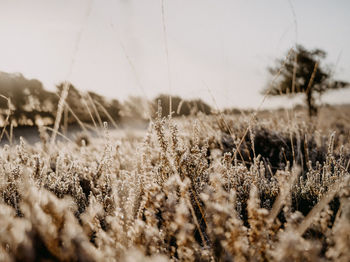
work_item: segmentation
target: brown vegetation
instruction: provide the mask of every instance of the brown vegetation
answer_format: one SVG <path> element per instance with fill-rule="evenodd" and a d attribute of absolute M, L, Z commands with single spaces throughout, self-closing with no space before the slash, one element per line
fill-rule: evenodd
<path fill-rule="evenodd" d="M 145 136 L 126 135 L 117 137 L 105 127 L 102 139 L 84 137 L 75 143 L 56 142 L 53 148 L 49 148 L 49 141 L 43 130 L 42 143 L 31 146 L 22 141 L 17 147 L 4 146 L 0 151 L 1 170 L 0 187 L 2 194 L 0 200 L 0 260 L 5 261 L 202 261 L 349 261 L 350 255 L 348 248 L 350 227 L 349 211 L 350 181 L 349 171 L 350 139 L 349 126 L 316 128 L 289 112 L 290 119 L 273 118 L 246 119 L 242 116 L 232 115 L 207 116 L 202 114 L 181 119 L 162 118 L 161 109 Z M 331 129 L 337 133 L 329 133 Z"/>

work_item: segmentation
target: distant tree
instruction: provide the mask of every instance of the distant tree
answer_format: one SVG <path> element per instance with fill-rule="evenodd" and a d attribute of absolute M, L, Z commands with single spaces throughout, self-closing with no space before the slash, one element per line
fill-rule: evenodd
<path fill-rule="evenodd" d="M 65 102 L 68 105 L 70 109 L 74 114 L 74 115 L 70 112 L 67 113 L 68 117 L 67 121 L 69 124 L 74 123 L 76 122 L 75 115 L 80 121 L 84 122 L 88 122 L 92 120 L 91 119 L 86 107 L 83 102 L 83 98 L 80 92 L 70 83 L 69 86 L 68 95 Z M 62 82 L 56 86 L 58 95 L 59 96 L 61 95 L 64 87 L 65 83 Z M 58 104 L 56 104 L 57 108 Z"/>
<path fill-rule="evenodd" d="M 69 107 L 74 113 L 77 118 L 81 121 L 90 123 L 92 120 L 91 115 L 99 120 L 104 121 L 110 121 L 109 117 L 113 118 L 113 120 L 119 120 L 120 103 L 117 99 L 108 100 L 104 97 L 94 92 L 90 91 L 86 93 L 80 92 L 74 85 L 70 84 L 67 98 L 65 102 L 67 103 Z M 68 114 L 68 123 L 72 123 L 77 122 L 75 118 L 72 114 Z M 63 89 L 64 83 L 60 83 L 60 84 L 56 86 L 59 96 Z"/>
<path fill-rule="evenodd" d="M 9 123 L 14 123 L 18 125 L 29 125 L 36 124 L 38 119 L 45 120 L 45 124 L 50 124 L 55 120 L 59 98 L 63 90 L 64 83 L 56 85 L 57 91 L 56 93 L 45 90 L 41 82 L 35 79 L 28 79 L 19 73 L 12 74 L 10 73 L 0 72 L 0 118 L 5 120 L 8 113 L 9 106 L 8 101 L 10 101 L 10 108 L 11 112 L 9 120 Z M 120 103 L 115 99 L 105 99 L 104 97 L 93 92 L 88 92 L 90 100 L 71 84 L 70 84 L 66 103 L 70 106 L 65 108 L 65 117 L 61 119 L 68 124 L 77 122 L 76 116 L 81 122 L 92 122 L 91 115 L 98 115 L 100 121 L 109 121 L 112 117 L 113 121 L 119 119 Z"/>
<path fill-rule="evenodd" d="M 212 110 L 211 106 L 204 102 L 203 100 L 199 99 L 196 99 L 192 100 L 188 100 L 187 103 L 188 103 L 190 108 L 192 108 L 192 112 L 194 113 L 201 112 L 208 115 L 211 114 Z"/>
<path fill-rule="evenodd" d="M 173 112 L 172 116 L 185 115 L 189 115 L 190 113 L 190 109 L 186 106 L 188 106 L 187 103 L 184 107 L 184 101 L 181 97 L 177 96 L 172 96 L 172 110 L 174 113 Z M 169 111 L 169 95 L 163 94 L 160 95 L 154 99 L 154 104 L 155 106 L 153 107 L 154 111 L 154 115 L 156 115 L 158 102 L 159 100 L 162 108 L 162 117 L 168 116 L 170 112 Z"/>
<path fill-rule="evenodd" d="M 38 116 L 50 118 L 54 118 L 52 105 L 58 102 L 52 92 L 45 90 L 41 82 L 35 79 L 28 79 L 19 73 L 14 74 L 2 72 L 0 72 L 0 94 L 10 99 L 12 112 L 10 117 L 10 121 L 15 120 L 17 123 L 19 119 L 23 119 L 26 124 L 26 120 L 30 120 L 32 124 L 34 124 Z M 4 109 L 8 108 L 7 100 L 3 99 L 0 99 L 0 109 L 3 115 Z"/>
<path fill-rule="evenodd" d="M 269 90 L 269 95 L 277 96 L 282 95 L 293 95 L 299 93 L 304 93 L 306 98 L 306 103 L 308 108 L 308 112 L 310 117 L 317 115 L 317 107 L 314 96 L 316 92 L 321 95 L 326 91 L 349 87 L 349 83 L 344 81 L 337 81 L 332 79 L 331 70 L 326 68 L 321 65 L 321 60 L 326 57 L 326 52 L 320 49 L 308 50 L 299 44 L 295 51 L 296 58 L 291 54 L 286 60 L 282 59 L 277 60 L 276 66 L 268 68 L 272 76 L 278 76 L 272 87 L 270 86 L 265 89 L 264 94 Z"/>
<path fill-rule="evenodd" d="M 146 120 L 148 119 L 153 107 L 153 104 L 149 101 L 143 97 L 139 96 L 129 96 L 124 102 L 121 109 L 121 115 L 126 118 L 135 119 Z"/>
<path fill-rule="evenodd" d="M 172 109 L 173 113 L 172 116 L 182 116 L 182 115 L 186 116 L 197 113 L 197 112 L 201 112 L 205 114 L 210 114 L 212 110 L 212 108 L 206 103 L 200 99 L 188 100 L 182 99 L 181 97 L 177 96 L 172 96 Z M 154 99 L 154 104 L 157 105 L 158 101 L 160 100 L 162 108 L 162 116 L 168 116 L 169 114 L 169 95 L 165 95 L 163 94 L 161 95 L 160 95 Z M 157 107 L 157 106 L 154 106 L 155 111 Z"/>
<path fill-rule="evenodd" d="M 121 105 L 120 104 L 118 100 L 116 99 L 109 100 L 102 96 L 94 92 L 89 91 L 88 94 L 95 105 L 98 114 L 102 121 L 108 121 L 110 116 L 113 120 L 119 120 L 120 116 Z"/>

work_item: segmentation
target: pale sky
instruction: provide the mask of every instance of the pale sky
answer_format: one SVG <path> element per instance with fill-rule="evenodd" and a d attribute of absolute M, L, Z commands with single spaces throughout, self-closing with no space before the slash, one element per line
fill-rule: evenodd
<path fill-rule="evenodd" d="M 350 0 L 307 0 L 265 0 L 164 0 L 166 36 L 169 57 L 170 85 L 162 19 L 162 0 L 0 0 L 0 71 L 21 73 L 28 78 L 36 78 L 41 81 L 47 89 L 53 90 L 55 85 L 64 80 L 70 80 L 78 89 L 95 91 L 104 95 L 122 100 L 131 95 L 146 96 L 153 99 L 158 93 L 170 93 L 188 98 L 199 97 L 212 104 L 214 99 L 219 107 L 257 107 L 263 98 L 258 92 L 268 84 L 269 75 L 266 68 L 274 64 L 275 59 L 283 56 L 297 42 L 308 48 L 321 48 L 328 52 L 327 63 L 335 66 L 335 77 L 350 82 Z M 332 103 L 350 103 L 350 90 L 332 92 L 321 100 Z M 279 99 L 266 100 L 264 106 L 268 107 L 286 104 L 286 99 Z M 300 98 L 295 101 L 300 103 L 304 101 Z M 293 10 L 296 18 L 296 28 Z"/>

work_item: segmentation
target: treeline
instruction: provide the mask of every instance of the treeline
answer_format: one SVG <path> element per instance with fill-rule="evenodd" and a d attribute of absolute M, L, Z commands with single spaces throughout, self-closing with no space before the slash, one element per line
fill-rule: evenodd
<path fill-rule="evenodd" d="M 200 99 L 188 100 L 180 98 L 182 97 L 176 96 L 172 96 L 171 99 L 171 104 L 172 116 L 185 116 L 194 115 L 198 113 L 199 112 L 201 112 L 205 114 L 209 114 L 212 112 L 212 108 L 206 103 Z M 170 99 L 169 95 L 166 95 L 162 94 L 154 99 L 155 106 L 156 105 L 157 105 L 159 100 L 162 107 L 162 116 L 168 116 L 170 111 Z"/>
<path fill-rule="evenodd" d="M 35 79 L 27 79 L 21 74 L 11 74 L 0 71 L 0 126 L 11 123 L 13 126 L 52 125 L 55 120 L 60 96 L 63 90 L 64 85 L 63 83 L 56 85 L 56 91 L 52 92 L 45 89 L 40 81 Z M 133 119 L 146 120 L 156 115 L 158 100 L 162 106 L 162 115 L 165 116 L 169 115 L 169 95 L 160 95 L 151 101 L 149 101 L 141 97 L 132 96 L 122 103 L 115 99 L 108 99 L 94 92 L 81 92 L 71 84 L 69 84 L 69 92 L 64 105 L 64 115 L 62 118 L 62 124 L 73 124 L 79 121 L 86 123 L 95 123 L 99 124 L 104 121 L 119 123 L 118 122 L 123 119 Z M 190 100 L 186 100 L 174 95 L 172 98 L 172 116 L 186 116 L 200 112 L 207 114 L 212 113 L 212 108 L 206 103 L 200 99 Z"/>
<path fill-rule="evenodd" d="M 6 121 L 16 126 L 38 125 L 39 124 L 52 125 L 55 120 L 59 101 L 63 88 L 63 84 L 56 85 L 56 92 L 51 92 L 45 89 L 40 81 L 35 79 L 27 79 L 21 74 L 11 74 L 0 72 L 0 92 L 1 96 L 0 101 L 1 125 L 4 125 Z M 120 103 L 116 100 L 107 100 L 102 96 L 92 92 L 81 93 L 72 85 L 70 85 L 69 92 L 64 108 L 65 116 L 62 120 L 69 124 L 75 123 L 79 120 L 83 122 L 91 122 L 93 117 L 100 121 L 107 121 L 111 118 L 118 121 L 120 113 Z"/>

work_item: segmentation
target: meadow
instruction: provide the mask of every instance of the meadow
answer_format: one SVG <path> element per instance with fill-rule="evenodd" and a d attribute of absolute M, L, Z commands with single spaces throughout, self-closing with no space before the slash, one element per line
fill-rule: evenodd
<path fill-rule="evenodd" d="M 52 144 L 47 130 L 40 128 L 40 142 L 31 145 L 21 138 L 18 145 L 3 145 L 0 150 L 1 171 L 0 182 L 0 261 L 350 261 L 350 167 L 349 106 L 322 108 L 317 121 L 310 122 L 303 110 L 285 110 L 247 114 L 200 114 L 178 118 L 163 117 L 160 105 L 157 116 L 150 122 L 147 130 L 135 131 L 123 130 L 115 131 L 105 122 L 98 136 L 78 135 L 73 139 L 62 139 Z"/>

